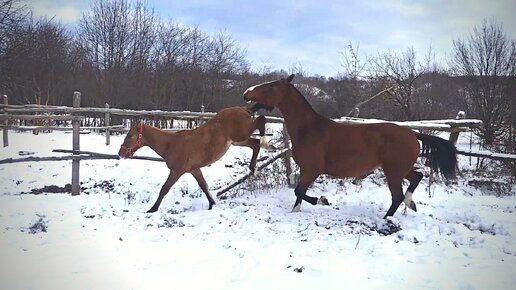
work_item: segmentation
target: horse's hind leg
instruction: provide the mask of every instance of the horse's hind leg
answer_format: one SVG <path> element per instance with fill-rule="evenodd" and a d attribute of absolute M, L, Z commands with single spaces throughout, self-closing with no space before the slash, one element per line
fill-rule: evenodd
<path fill-rule="evenodd" d="M 241 146 L 252 148 L 253 152 L 249 167 L 252 173 L 253 172 L 254 174 L 255 170 L 257 157 L 260 150 L 260 141 L 256 139 L 252 138 L 248 138 L 248 139 L 242 142 L 236 142 L 232 145 Z"/>
<path fill-rule="evenodd" d="M 171 170 L 167 179 L 160 191 L 158 198 L 153 206 L 146 212 L 149 213 L 156 212 L 158 209 L 163 199 L 173 185 L 179 178 L 183 173 L 184 172 L 176 172 Z"/>
<path fill-rule="evenodd" d="M 215 202 L 209 191 L 207 184 L 200 169 L 195 169 L 189 172 L 194 176 L 194 177 L 198 183 L 202 190 L 205 194 L 208 200 L 209 204 L 210 211 L 215 203 Z"/>
<path fill-rule="evenodd" d="M 386 177 L 392 200 L 391 205 L 384 217 L 385 218 L 389 216 L 393 216 L 396 211 L 402 202 L 403 202 L 404 198 L 402 187 L 402 183 L 403 175 L 397 174 L 397 170 L 391 171 L 388 169 L 384 168 L 384 172 Z"/>
<path fill-rule="evenodd" d="M 404 201 L 407 207 L 415 211 L 417 211 L 416 205 L 412 198 L 412 196 L 414 192 L 416 187 L 417 187 L 423 176 L 423 174 L 422 173 L 415 170 L 411 170 L 405 177 L 405 179 L 409 180 L 410 183 L 405 194 Z"/>

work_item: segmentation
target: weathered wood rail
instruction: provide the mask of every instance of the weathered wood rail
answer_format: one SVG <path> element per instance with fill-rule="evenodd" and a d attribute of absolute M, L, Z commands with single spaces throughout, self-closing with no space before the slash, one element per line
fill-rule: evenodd
<path fill-rule="evenodd" d="M 100 154 L 95 152 L 90 152 L 80 151 L 80 143 L 79 139 L 80 133 L 89 130 L 105 131 L 106 139 L 106 145 L 110 145 L 110 136 L 112 132 L 124 132 L 129 130 L 128 126 L 124 125 L 111 125 L 111 115 L 130 117 L 153 118 L 153 117 L 168 118 L 177 120 L 196 121 L 200 124 L 207 120 L 211 119 L 217 113 L 209 112 L 203 112 L 148 110 L 137 110 L 110 108 L 108 103 L 104 108 L 80 107 L 81 97 L 80 92 L 75 92 L 73 96 L 73 107 L 40 105 L 29 104 L 25 105 L 9 105 L 7 96 L 3 95 L 4 103 L 0 105 L 0 121 L 5 120 L 0 126 L 3 130 L 3 135 L 4 147 L 8 146 L 8 130 L 31 131 L 53 130 L 60 131 L 73 131 L 73 150 L 64 153 L 69 153 L 73 154 L 69 156 L 37 157 L 11 158 L 0 160 L 0 164 L 23 162 L 52 161 L 72 160 L 72 195 L 77 195 L 80 191 L 79 165 L 81 160 L 108 159 L 120 159 L 115 155 Z M 49 124 L 32 126 L 9 124 L 10 121 L 22 121 L 20 120 L 34 121 L 38 120 L 57 121 L 61 121 L 65 122 L 65 126 L 58 126 Z M 83 115 L 91 115 L 93 114 L 103 117 L 105 126 L 80 126 L 80 122 L 88 118 Z M 267 117 L 267 122 L 272 123 L 282 123 L 284 119 L 275 117 Z M 163 161 L 159 158 L 135 156 L 134 159 L 150 160 L 155 161 Z M 167 130 L 184 130 L 185 128 L 176 129 L 172 128 Z"/>
<path fill-rule="evenodd" d="M 109 159 L 120 159 L 117 155 L 102 154 L 95 152 L 80 151 L 80 132 L 86 130 L 101 130 L 106 132 L 106 145 L 110 144 L 110 132 L 123 132 L 129 130 L 128 126 L 112 124 L 110 119 L 112 115 L 147 118 L 158 117 L 169 118 L 179 120 L 197 120 L 201 123 L 213 117 L 217 113 L 209 112 L 170 111 L 152 110 L 134 110 L 110 108 L 108 104 L 103 108 L 80 107 L 80 93 L 75 91 L 73 99 L 74 107 L 37 105 L 8 105 L 7 96 L 3 96 L 4 102 L 0 106 L 0 126 L 3 130 L 4 147 L 8 145 L 8 130 L 42 130 L 73 131 L 73 150 L 55 150 L 55 152 L 68 153 L 73 154 L 68 156 L 40 157 L 11 158 L 0 160 L 0 164 L 23 162 L 73 160 L 72 171 L 72 195 L 79 194 L 79 168 L 80 160 Z M 455 141 L 459 132 L 469 131 L 482 125 L 481 120 L 467 119 L 431 120 L 399 122 L 395 122 L 380 120 L 344 117 L 336 120 L 335 122 L 360 124 L 371 123 L 394 123 L 415 130 L 426 130 L 450 132 L 450 140 Z M 269 116 L 265 118 L 268 123 L 283 123 L 284 149 L 273 158 L 262 164 L 257 169 L 259 170 L 282 157 L 286 170 L 287 183 L 291 185 L 291 158 L 290 143 L 283 118 Z M 469 156 L 489 158 L 500 160 L 516 160 L 516 155 L 494 153 L 487 151 L 483 152 L 467 150 L 458 150 L 458 153 Z M 25 126 L 9 124 L 11 120 L 57 120 L 70 122 L 72 126 L 59 126 L 51 125 Z M 86 126 L 81 127 L 79 123 L 86 118 L 83 114 L 94 114 L 103 115 L 105 126 L 90 127 Z M 222 199 L 229 190 L 253 175 L 248 173 L 217 193 Z M 163 159 L 154 157 L 135 156 L 134 159 L 158 161 Z"/>

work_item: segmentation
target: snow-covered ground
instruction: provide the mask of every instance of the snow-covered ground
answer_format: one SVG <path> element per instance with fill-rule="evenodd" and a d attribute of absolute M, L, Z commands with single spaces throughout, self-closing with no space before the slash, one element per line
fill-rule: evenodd
<path fill-rule="evenodd" d="M 304 205 L 301 213 L 290 213 L 294 200 L 293 189 L 285 187 L 239 189 L 237 197 L 222 200 L 210 211 L 206 210 L 208 203 L 192 176 L 184 175 L 172 188 L 157 213 L 146 215 L 168 173 L 165 164 L 160 162 L 129 160 L 81 161 L 82 195 L 75 197 L 60 193 L 22 194 L 51 185 L 63 186 L 71 180 L 71 161 L 0 164 L 0 289 L 316 289 L 516 289 L 516 190 L 513 185 L 510 194 L 499 197 L 471 187 L 463 179 L 449 186 L 434 182 L 431 187 L 432 197 L 428 196 L 428 178 L 424 178 L 414 195 L 419 211 L 404 214 L 401 207 L 392 219 L 386 221 L 382 218 L 390 204 L 390 195 L 379 172 L 354 185 L 348 180 L 319 179 L 307 193 L 314 196 L 325 195 L 333 203 L 331 207 Z M 13 133 L 9 133 L 10 147 L 0 148 L 0 159 L 21 156 L 60 156 L 50 151 L 56 148 L 71 149 L 71 134 L 59 132 L 49 134 Z M 251 152 L 248 148 L 232 147 L 221 160 L 202 170 L 214 195 L 222 186 L 246 173 Z M 123 136 L 111 137 L 112 146 L 104 146 L 104 136 L 93 134 L 81 135 L 81 149 L 116 155 Z M 150 148 L 142 148 L 136 155 L 156 156 Z M 274 154 L 262 151 L 260 157 Z M 461 158 L 461 166 L 468 162 Z"/>

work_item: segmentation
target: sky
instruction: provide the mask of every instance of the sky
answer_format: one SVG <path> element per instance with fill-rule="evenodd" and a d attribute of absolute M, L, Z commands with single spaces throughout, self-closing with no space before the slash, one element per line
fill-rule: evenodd
<path fill-rule="evenodd" d="M 366 57 L 376 55 L 380 52 L 400 52 L 412 46 L 422 61 L 431 47 L 437 61 L 445 64 L 452 51 L 454 39 L 466 37 L 472 30 L 474 26 L 480 26 L 484 19 L 495 19 L 503 25 L 505 33 L 512 39 L 516 39 L 516 1 L 512 0 L 434 0 L 426 1 L 404 0 L 377 1 L 369 0 L 351 0 L 347 1 L 327 0 L 310 1 L 304 0 L 266 0 L 262 1 L 220 0 L 148 0 L 149 6 L 154 8 L 156 13 L 164 19 L 188 26 L 197 26 L 203 31 L 214 34 L 224 31 L 230 34 L 246 51 L 246 55 L 254 70 L 268 69 L 289 71 L 294 67 L 301 67 L 306 75 L 334 76 L 344 71 L 342 53 L 347 50 L 350 43 L 356 48 L 358 44 L 358 55 L 363 61 Z M 90 2 L 86 0 L 25 0 L 32 9 L 35 16 L 53 17 L 65 24 L 74 24 L 89 7 Z"/>

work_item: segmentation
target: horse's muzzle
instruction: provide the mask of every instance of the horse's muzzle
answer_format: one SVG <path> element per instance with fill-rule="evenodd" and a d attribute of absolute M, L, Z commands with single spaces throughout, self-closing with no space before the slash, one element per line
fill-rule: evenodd
<path fill-rule="evenodd" d="M 248 92 L 245 92 L 243 95 L 243 99 L 248 103 L 252 102 L 251 101 L 251 99 Z"/>
<path fill-rule="evenodd" d="M 118 154 L 118 156 L 125 159 L 126 158 L 131 158 L 133 155 L 133 151 L 128 148 L 124 146 L 122 146 L 119 151 Z"/>

